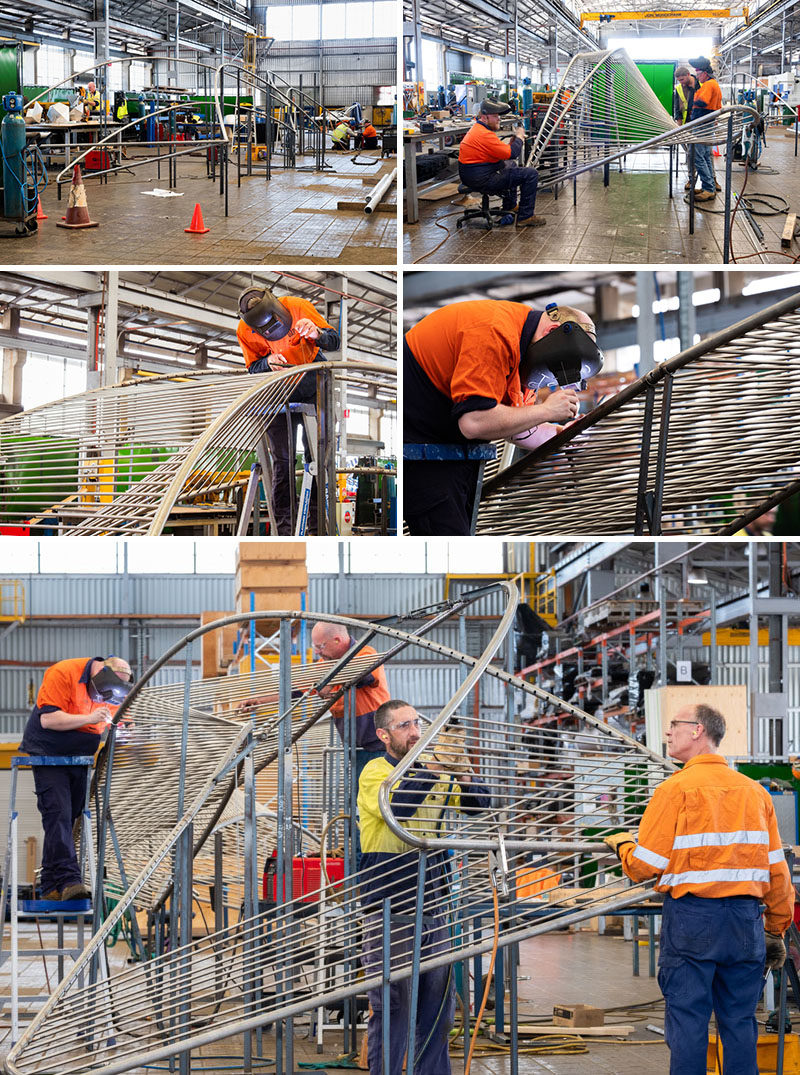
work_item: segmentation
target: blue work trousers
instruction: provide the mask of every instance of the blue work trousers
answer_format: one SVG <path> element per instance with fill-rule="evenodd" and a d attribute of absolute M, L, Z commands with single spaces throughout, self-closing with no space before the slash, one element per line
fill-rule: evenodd
<path fill-rule="evenodd" d="M 414 1075 L 450 1075 L 449 1032 L 454 1022 L 455 1002 L 455 981 L 449 965 L 420 974 L 416 1024 Z M 407 978 L 390 984 L 390 1044 L 389 1075 L 401 1075 L 408 1041 L 411 980 Z M 379 987 L 368 991 L 372 1013 L 368 1026 L 368 1061 L 370 1075 L 383 1075 L 383 1014 L 382 991 Z M 391 968 L 400 968 L 411 964 L 414 935 L 414 918 L 409 915 L 391 915 Z M 422 915 L 421 955 L 423 960 L 448 951 L 451 945 L 448 927 L 441 915 Z M 367 975 L 380 973 L 382 966 L 382 914 L 366 915 L 362 962 Z"/>
<path fill-rule="evenodd" d="M 87 769 L 79 766 L 34 766 L 32 770 L 38 806 L 44 832 L 40 889 L 42 894 L 62 889 L 69 884 L 82 881 L 73 835 L 74 821 L 81 816 L 85 806 L 87 782 Z"/>
<path fill-rule="evenodd" d="M 658 982 L 666 1001 L 665 1038 L 670 1051 L 670 1075 L 705 1075 L 709 1025 L 712 1009 L 716 1017 L 723 1056 L 723 1075 L 757 1075 L 757 1026 L 755 1011 L 764 984 L 765 938 L 758 898 L 752 897 L 703 898 L 689 894 L 678 899 L 665 896 L 660 943 Z"/>
<path fill-rule="evenodd" d="M 714 192 L 716 189 L 716 184 L 712 160 L 712 147 L 708 145 L 696 144 L 694 148 L 694 159 L 696 172 L 700 179 L 703 190 Z"/>
<path fill-rule="evenodd" d="M 519 189 L 519 206 L 516 219 L 522 220 L 534 216 L 538 179 L 537 169 L 517 166 L 508 166 L 486 179 L 481 185 L 481 191 L 485 193 L 502 194 L 502 208 L 510 212 L 515 206 L 517 199 L 517 189 Z"/>

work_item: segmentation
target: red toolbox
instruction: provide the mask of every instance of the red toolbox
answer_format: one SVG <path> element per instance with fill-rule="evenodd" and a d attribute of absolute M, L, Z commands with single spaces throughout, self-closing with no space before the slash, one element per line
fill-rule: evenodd
<path fill-rule="evenodd" d="M 322 882 L 321 858 L 316 857 L 297 857 L 292 860 L 293 879 L 292 884 L 293 898 L 316 902 Z M 267 861 L 262 878 L 262 899 L 271 902 L 276 902 L 277 880 L 277 849 Z M 334 890 L 340 889 L 344 876 L 344 858 L 326 858 L 325 864 L 327 876 Z M 330 887 L 327 894 L 332 894 Z"/>

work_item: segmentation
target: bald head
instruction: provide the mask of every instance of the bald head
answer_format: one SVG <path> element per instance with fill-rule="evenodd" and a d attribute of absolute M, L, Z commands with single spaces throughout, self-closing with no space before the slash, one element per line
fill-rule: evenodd
<path fill-rule="evenodd" d="M 565 305 L 559 305 L 543 313 L 533 337 L 534 341 L 539 340 L 563 324 L 571 322 L 576 323 L 596 342 L 597 334 L 595 325 L 591 317 L 584 311 Z"/>
<path fill-rule="evenodd" d="M 325 622 L 319 622 L 312 628 L 312 646 L 319 656 L 328 659 L 337 659 L 344 655 L 350 647 L 350 638 L 348 630 L 344 626 Z"/>

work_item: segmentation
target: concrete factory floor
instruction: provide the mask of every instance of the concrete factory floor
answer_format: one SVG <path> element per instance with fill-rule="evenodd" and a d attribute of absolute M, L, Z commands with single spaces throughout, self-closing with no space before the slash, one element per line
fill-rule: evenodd
<path fill-rule="evenodd" d="M 62 187 L 62 201 L 58 203 L 53 169 L 41 202 L 49 220 L 40 221 L 38 233 L 31 237 L 0 240 L 0 256 L 6 264 L 29 265 L 51 264 L 94 265 L 261 264 L 396 264 L 396 192 L 393 186 L 384 200 L 392 209 L 366 215 L 361 208 L 372 185 L 396 166 L 394 157 L 366 167 L 354 165 L 347 153 L 330 153 L 324 172 L 275 169 L 268 184 L 262 174 L 244 178 L 237 189 L 235 161 L 229 167 L 229 214 L 226 219 L 218 182 L 206 177 L 205 157 L 178 157 L 177 198 L 148 197 L 141 192 L 168 188 L 168 169 L 164 162 L 159 179 L 154 164 L 109 176 L 107 183 L 88 175 L 85 184 L 90 219 L 99 222 L 98 228 L 75 231 L 55 227 L 66 211 L 69 184 Z M 186 234 L 196 202 L 200 203 L 207 234 Z M 339 201 L 358 203 L 355 209 L 336 209 Z M 308 166 L 313 167 L 314 157 L 307 157 Z"/>
<path fill-rule="evenodd" d="M 587 264 L 722 263 L 724 215 L 696 210 L 695 235 L 688 235 L 689 206 L 684 202 L 685 164 L 683 158 L 672 201 L 669 197 L 668 154 L 660 153 L 647 157 L 643 154 L 627 157 L 622 175 L 618 164 L 611 167 L 609 188 L 603 188 L 602 168 L 577 178 L 577 205 L 573 205 L 572 182 L 562 188 L 556 200 L 550 191 L 539 192 L 535 211 L 546 218 L 547 225 L 533 230 L 498 226 L 489 232 L 472 221 L 456 232 L 456 213 L 461 212 L 450 196 L 440 201 L 420 201 L 420 223 L 404 226 L 404 260 L 408 266 L 445 239 L 443 245 L 420 263 Z M 759 169 L 748 174 L 745 197 L 759 193 L 782 196 L 789 204 L 789 213 L 800 213 L 800 157 L 794 157 L 794 139 L 784 135 L 782 129 L 770 129 Z M 735 258 L 763 250 L 763 257 L 748 257 L 745 264 L 792 263 L 780 254 L 786 214 L 755 217 L 765 236 L 760 242 L 740 212 L 733 225 L 732 248 Z M 733 190 L 742 190 L 743 167 L 733 163 Z M 724 184 L 725 160 L 714 158 L 718 181 Z M 796 239 L 786 253 L 800 258 L 800 239 Z M 720 193 L 710 208 L 722 211 L 725 201 Z M 636 171 L 642 163 L 660 171 Z M 448 239 L 443 229 L 453 232 Z"/>
<path fill-rule="evenodd" d="M 656 981 L 647 977 L 647 948 L 642 949 L 641 978 L 631 976 L 631 943 L 615 936 L 600 936 L 591 932 L 558 932 L 525 942 L 521 947 L 520 1024 L 541 1016 L 550 1021 L 554 1003 L 585 1003 L 610 1009 L 632 1004 L 636 1009 L 610 1012 L 606 1017 L 607 1023 L 633 1023 L 634 1031 L 624 1044 L 586 1040 L 585 1050 L 571 1055 L 552 1053 L 537 1056 L 525 1053 L 526 1041 L 521 1038 L 520 1071 L 522 1075 L 575 1075 L 591 1071 L 596 1075 L 666 1075 L 669 1067 L 668 1052 L 662 1038 L 646 1029 L 646 1023 L 663 1027 L 663 1006 Z M 304 1039 L 308 1029 L 296 1021 L 296 1062 L 331 1062 L 343 1051 L 342 1034 L 337 1031 L 326 1031 L 323 1054 L 317 1054 L 315 1044 Z M 474 1075 L 507 1075 L 508 1055 L 481 1037 L 473 1064 Z M 199 1071 L 203 1066 L 199 1058 L 242 1056 L 240 1039 L 229 1039 L 192 1054 Z M 22 964 L 21 985 L 24 990 L 46 988 L 41 960 L 25 959 Z M 129 949 L 121 942 L 109 951 L 112 965 L 121 970 Z M 0 1060 L 9 1049 L 9 1010 L 3 1009 Z M 0 968 L 0 997 L 9 997 L 9 961 Z M 22 948 L 38 945 L 35 926 L 26 923 Z M 264 1056 L 274 1057 L 274 1034 L 267 1030 L 264 1039 Z M 453 1075 L 463 1070 L 463 1055 L 453 1047 Z M 54 963 L 50 968 L 51 986 L 54 982 Z M 233 1060 L 229 1070 L 241 1070 Z"/>

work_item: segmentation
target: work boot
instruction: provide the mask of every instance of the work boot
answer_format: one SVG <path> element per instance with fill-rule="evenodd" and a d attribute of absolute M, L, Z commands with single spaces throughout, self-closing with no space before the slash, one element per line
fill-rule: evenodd
<path fill-rule="evenodd" d="M 56 888 L 45 893 L 40 896 L 41 900 L 51 902 L 60 901 L 61 897 L 60 890 Z"/>
<path fill-rule="evenodd" d="M 544 226 L 547 222 L 545 217 L 533 215 L 522 219 L 518 218 L 516 222 L 517 227 L 535 227 Z"/>
<path fill-rule="evenodd" d="M 708 191 L 704 189 L 695 194 L 695 201 L 703 202 L 712 200 L 716 198 L 716 191 Z"/>
<path fill-rule="evenodd" d="M 693 184 L 691 180 L 688 180 L 685 185 L 684 189 L 687 191 L 691 190 Z"/>
<path fill-rule="evenodd" d="M 721 186 L 718 181 L 715 180 L 715 188 L 718 193 L 722 190 Z"/>
<path fill-rule="evenodd" d="M 66 885 L 62 890 L 60 897 L 62 901 L 91 899 L 91 891 L 89 887 L 82 882 L 74 882 Z"/>

